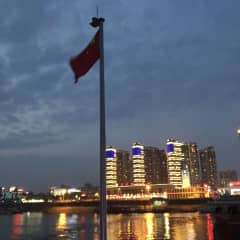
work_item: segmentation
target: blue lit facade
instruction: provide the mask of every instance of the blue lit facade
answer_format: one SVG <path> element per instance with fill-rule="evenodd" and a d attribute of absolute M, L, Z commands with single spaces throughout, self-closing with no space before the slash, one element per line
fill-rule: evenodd
<path fill-rule="evenodd" d="M 167 147 L 166 145 L 167 151 L 167 156 L 168 172 L 168 176 L 169 184 L 171 184 L 177 187 L 181 187 L 183 186 L 182 171 L 182 165 L 184 161 L 184 157 L 183 148 L 184 144 L 183 142 L 179 142 L 175 140 L 171 139 L 170 138 L 167 142 Z"/>
<path fill-rule="evenodd" d="M 117 181 L 117 150 L 111 146 L 106 149 L 105 167 L 106 165 L 106 187 L 114 187 L 118 186 Z"/>
<path fill-rule="evenodd" d="M 167 146 L 167 153 L 171 153 L 174 152 L 174 144 L 172 143 L 168 143 Z"/>

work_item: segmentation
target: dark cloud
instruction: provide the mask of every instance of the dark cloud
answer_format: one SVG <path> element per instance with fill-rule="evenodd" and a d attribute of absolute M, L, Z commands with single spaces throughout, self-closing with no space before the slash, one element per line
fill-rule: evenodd
<path fill-rule="evenodd" d="M 122 0 L 117 3 L 113 1 L 88 1 L 88 3 L 60 1 L 5 1 L 0 2 L 0 29 L 1 33 L 0 46 L 0 160 L 5 169 L 0 180 L 7 185 L 9 181 L 8 172 L 13 171 L 12 183 L 24 185 L 46 190 L 48 184 L 63 184 L 61 176 L 66 168 L 65 184 L 73 184 L 91 181 L 97 170 L 89 164 L 98 165 L 98 121 L 99 109 L 98 82 L 98 66 L 94 66 L 87 75 L 83 77 L 77 85 L 73 85 L 73 75 L 68 65 L 68 60 L 84 48 L 96 31 L 87 24 L 95 14 L 96 4 L 100 5 L 100 14 L 106 18 L 105 27 L 105 59 L 107 122 L 107 143 L 129 150 L 133 141 L 140 141 L 144 144 L 164 147 L 166 138 L 174 137 L 180 140 L 195 141 L 202 147 L 213 144 L 216 148 L 219 168 L 230 168 L 239 169 L 236 159 L 239 159 L 238 143 L 235 132 L 239 124 L 240 115 L 238 110 L 239 94 L 240 33 L 238 24 L 240 3 L 232 0 L 226 2 L 222 0 L 204 1 L 155 1 L 147 2 L 143 0 L 131 1 Z M 40 177 L 47 168 L 46 181 L 41 183 L 33 180 L 36 173 Z M 28 169 L 20 174 L 12 167 L 17 164 L 22 164 Z M 59 173 L 53 174 L 54 168 L 58 163 L 58 158 L 60 163 Z M 33 167 L 38 164 L 39 172 Z M 32 186 L 27 184 L 31 178 Z"/>

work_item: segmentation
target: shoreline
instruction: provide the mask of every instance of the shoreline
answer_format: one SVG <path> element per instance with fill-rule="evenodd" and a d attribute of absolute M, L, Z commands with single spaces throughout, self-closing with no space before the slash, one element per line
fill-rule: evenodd
<path fill-rule="evenodd" d="M 193 199 L 171 200 L 164 200 L 160 199 L 155 201 L 151 200 L 112 200 L 107 202 L 107 212 L 110 213 L 144 213 L 151 212 L 155 213 L 176 212 L 197 212 L 202 208 L 207 206 L 209 202 L 209 199 Z M 83 200 L 85 201 L 71 202 L 56 202 L 50 203 L 46 202 L 40 203 L 24 203 L 9 205 L 4 204 L 0 204 L 0 213 L 12 213 L 35 212 L 58 213 L 62 212 L 71 213 L 81 212 L 98 213 L 99 211 L 99 201 L 96 200 L 90 201 Z M 2 211 L 5 209 L 7 211 Z"/>

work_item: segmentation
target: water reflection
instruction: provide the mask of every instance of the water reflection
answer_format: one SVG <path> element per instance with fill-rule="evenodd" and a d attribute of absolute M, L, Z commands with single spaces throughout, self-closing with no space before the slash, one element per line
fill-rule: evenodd
<path fill-rule="evenodd" d="M 72 224 L 77 224 L 78 219 L 78 215 L 76 214 L 71 214 L 73 215 L 69 215 L 67 219 L 67 223 L 71 225 Z"/>
<path fill-rule="evenodd" d="M 159 240 L 157 239 L 172 240 L 213 240 L 213 224 L 211 214 L 185 213 L 146 213 L 144 214 L 111 214 L 107 216 L 108 226 L 108 239 L 115 240 Z M 33 213 L 25 213 L 21 214 L 2 216 L 0 214 L 0 225 L 4 226 L 0 232 L 0 239 L 10 239 L 14 240 L 27 239 L 36 239 L 55 240 L 64 239 L 99 240 L 99 214 L 86 214 L 88 213 L 76 214 L 63 213 L 55 214 Z M 1 236 L 8 236 L 7 238 Z"/>
<path fill-rule="evenodd" d="M 207 220 L 207 226 L 208 240 L 214 240 L 214 236 L 213 231 L 214 227 L 213 226 L 213 220 L 211 215 L 210 214 L 206 214 Z"/>
<path fill-rule="evenodd" d="M 38 232 L 42 223 L 42 213 L 28 213 L 24 214 L 14 214 L 12 218 L 11 237 L 11 239 L 19 239 L 23 234 L 27 236 L 29 236 L 35 233 L 36 232 Z"/>
<path fill-rule="evenodd" d="M 194 213 L 188 214 L 190 213 L 187 213 L 183 214 L 174 214 L 172 215 L 170 220 L 171 230 L 171 236 L 176 240 L 184 240 L 189 239 L 194 240 L 199 238 L 197 238 L 196 229 L 197 225 L 196 222 L 199 216 L 198 213 Z"/>
<path fill-rule="evenodd" d="M 167 239 L 170 239 L 169 228 L 169 214 L 161 215 L 163 214 L 145 213 L 147 214 L 133 214 L 125 215 L 127 214 L 111 215 L 108 216 L 108 233 L 109 239 L 113 239 L 140 240 Z"/>
<path fill-rule="evenodd" d="M 189 240 L 187 239 L 196 240 L 213 240 L 213 231 L 211 219 L 211 216 L 202 215 L 198 213 L 189 213 L 175 214 L 165 213 L 163 214 L 148 213 L 144 214 L 131 214 L 127 215 L 123 214 L 115 215 L 110 215 L 108 218 L 108 227 L 109 225 L 108 233 L 109 239 L 113 240 L 117 239 L 128 240 L 151 240 L 155 239 L 176 240 Z"/>
<path fill-rule="evenodd" d="M 166 239 L 170 239 L 170 230 L 169 217 L 169 213 L 165 213 L 163 214 L 164 220 L 164 238 Z"/>
<path fill-rule="evenodd" d="M 51 240 L 54 238 L 55 239 L 76 239 L 89 240 L 87 239 L 99 240 L 98 225 L 98 218 L 96 214 L 80 214 L 82 215 L 72 214 L 60 213 L 57 220 L 56 225 L 56 235 L 57 236 L 51 235 Z"/>
<path fill-rule="evenodd" d="M 148 240 L 152 239 L 153 235 L 153 222 L 154 214 L 152 213 L 147 213 L 145 216 L 146 221 L 147 233 L 146 240 Z"/>
<path fill-rule="evenodd" d="M 94 237 L 93 235 L 94 240 L 99 240 L 100 239 L 99 234 L 99 230 L 98 219 L 98 215 L 95 213 L 93 217 L 94 231 Z"/>
<path fill-rule="evenodd" d="M 13 220 L 11 232 L 11 238 L 15 238 L 21 235 L 22 233 L 22 227 L 21 227 L 23 220 L 23 216 L 20 214 L 16 214 L 13 216 Z"/>
<path fill-rule="evenodd" d="M 66 227 L 67 223 L 66 213 L 60 213 L 58 219 L 56 227 L 58 229 L 64 229 Z"/>

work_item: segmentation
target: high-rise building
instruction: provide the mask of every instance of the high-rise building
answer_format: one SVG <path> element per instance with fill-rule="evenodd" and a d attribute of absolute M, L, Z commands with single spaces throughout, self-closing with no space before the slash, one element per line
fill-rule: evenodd
<path fill-rule="evenodd" d="M 168 173 L 167 156 L 166 151 L 162 149 L 160 149 L 160 159 L 159 166 L 160 164 L 159 169 L 160 167 L 159 175 L 160 173 L 159 182 L 161 184 L 168 184 Z"/>
<path fill-rule="evenodd" d="M 157 184 L 166 184 L 168 183 L 167 166 L 167 160 L 165 151 L 160 149 L 156 147 L 146 146 L 144 146 L 144 157 L 145 173 L 145 177 L 146 183 Z"/>
<path fill-rule="evenodd" d="M 185 163 L 186 164 L 187 164 L 190 176 L 190 182 L 191 186 L 195 186 L 200 184 L 201 183 L 200 178 L 200 168 L 198 151 L 197 144 L 195 143 L 189 142 L 185 142 L 183 146 L 184 159 Z"/>
<path fill-rule="evenodd" d="M 201 176 L 202 179 L 201 180 L 203 184 L 207 184 L 213 188 L 214 190 L 217 186 L 217 171 L 216 156 L 214 147 L 210 146 L 199 151 L 200 160 Z"/>
<path fill-rule="evenodd" d="M 168 172 L 168 176 L 169 184 L 171 184 L 177 187 L 182 187 L 183 183 L 182 174 L 182 168 L 184 161 L 184 154 L 183 149 L 184 143 L 182 142 L 177 141 L 173 139 L 169 139 L 168 141 L 167 139 L 167 158 Z"/>
<path fill-rule="evenodd" d="M 132 171 L 133 183 L 136 185 L 140 185 L 145 184 L 146 180 L 145 179 L 145 173 L 144 156 L 144 146 L 138 143 L 134 143 L 132 146 Z"/>
<path fill-rule="evenodd" d="M 106 148 L 106 155 L 105 162 L 106 170 L 105 168 L 106 180 L 106 187 L 114 187 L 118 186 L 117 181 L 117 150 L 111 146 L 110 146 Z"/>
<path fill-rule="evenodd" d="M 182 187 L 185 188 L 189 188 L 191 186 L 190 181 L 190 174 L 188 165 L 183 162 L 182 167 Z"/>
<path fill-rule="evenodd" d="M 132 183 L 132 163 L 130 160 L 130 155 L 128 151 L 124 150 L 117 150 L 117 182 L 119 186 L 124 185 L 128 185 Z"/>
<path fill-rule="evenodd" d="M 226 170 L 224 171 L 220 171 L 219 174 L 219 183 L 220 187 L 225 188 L 229 187 L 229 183 L 231 182 L 238 181 L 238 176 L 237 171 L 233 170 Z"/>

